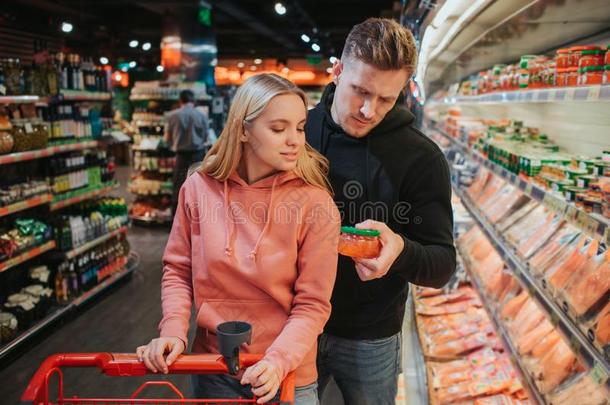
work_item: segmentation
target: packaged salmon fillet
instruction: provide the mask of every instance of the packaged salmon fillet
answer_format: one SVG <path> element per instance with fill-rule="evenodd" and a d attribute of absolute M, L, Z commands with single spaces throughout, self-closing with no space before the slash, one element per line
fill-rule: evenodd
<path fill-rule="evenodd" d="M 487 203 L 490 199 L 494 199 L 496 195 L 504 185 L 505 183 L 501 178 L 494 176 L 489 179 L 482 192 L 479 196 L 475 201 L 476 205 L 480 207 Z"/>
<path fill-rule="evenodd" d="M 553 331 L 543 338 L 539 344 L 533 348 L 531 353 L 533 357 L 537 359 L 541 359 L 544 355 L 550 352 L 558 343 L 561 339 L 561 337 L 557 331 L 553 329 Z"/>
<path fill-rule="evenodd" d="M 551 214 L 546 217 L 544 224 L 535 230 L 529 237 L 521 241 L 518 246 L 518 253 L 524 258 L 528 259 L 539 249 L 548 242 L 551 237 L 558 232 L 565 222 L 562 215 Z"/>
<path fill-rule="evenodd" d="M 471 397 L 469 390 L 470 382 L 462 382 L 464 383 L 456 384 L 450 387 L 439 389 L 436 393 L 436 398 L 439 404 L 449 404 L 470 399 Z"/>
<path fill-rule="evenodd" d="M 415 307 L 418 314 L 431 316 L 440 315 L 452 314 L 457 313 L 461 313 L 466 311 L 473 306 L 481 306 L 481 302 L 475 299 L 471 299 L 471 300 L 445 304 L 434 306 L 430 306 L 420 303 L 416 303 Z"/>
<path fill-rule="evenodd" d="M 526 400 L 520 400 L 513 397 L 509 395 L 503 394 L 496 394 L 498 395 L 488 396 L 484 397 L 475 399 L 474 405 L 530 405 L 530 402 Z"/>
<path fill-rule="evenodd" d="M 602 346 L 610 344 L 610 302 L 609 301 L 605 307 L 602 310 L 598 316 L 596 321 L 595 332 L 595 337 L 597 342 Z"/>
<path fill-rule="evenodd" d="M 519 246 L 521 241 L 527 240 L 534 235 L 537 230 L 542 228 L 547 219 L 548 211 L 543 205 L 538 205 L 537 207 L 510 227 L 504 233 L 505 238 L 514 246 Z"/>
<path fill-rule="evenodd" d="M 546 319 L 545 319 L 537 325 L 531 330 L 527 333 L 521 336 L 517 337 L 516 342 L 515 342 L 518 350 L 521 355 L 529 354 L 543 339 L 551 333 L 554 329 L 553 325 Z"/>
<path fill-rule="evenodd" d="M 502 233 L 506 231 L 510 227 L 522 219 L 532 211 L 538 207 L 539 203 L 532 199 L 530 200 L 514 212 L 496 224 L 496 228 Z"/>
<path fill-rule="evenodd" d="M 511 330 L 512 334 L 517 337 L 525 334 L 531 330 L 537 325 L 545 319 L 544 314 L 538 307 L 534 301 L 530 299 L 526 302 L 512 322 L 509 323 L 509 330 Z"/>
<path fill-rule="evenodd" d="M 604 388 L 595 383 L 586 373 L 581 373 L 574 379 L 557 391 L 549 395 L 549 402 L 555 405 L 571 405 L 575 404 L 582 405 L 606 405 L 610 403 L 610 400 L 604 391 Z"/>
<path fill-rule="evenodd" d="M 557 233 L 550 242 L 528 260 L 530 271 L 534 274 L 542 274 L 547 267 L 555 260 L 559 259 L 563 253 L 569 254 L 569 245 L 577 238 L 580 233 L 577 229 L 569 224 L 565 224 Z"/>
<path fill-rule="evenodd" d="M 488 364 L 497 361 L 497 356 L 493 349 L 489 347 L 486 347 L 473 352 L 467 356 L 467 360 L 471 365 L 472 367 L 476 367 Z"/>
<path fill-rule="evenodd" d="M 485 333 L 477 332 L 477 333 L 445 343 L 437 345 L 432 345 L 428 347 L 428 354 L 433 357 L 450 358 L 466 353 L 485 346 L 489 341 Z"/>
<path fill-rule="evenodd" d="M 502 318 L 507 319 L 512 319 L 516 317 L 518 313 L 526 302 L 530 299 L 528 292 L 524 290 L 519 294 L 508 301 L 501 310 L 501 314 Z"/>
<path fill-rule="evenodd" d="M 592 240 L 589 244 L 581 249 L 576 250 L 570 257 L 551 274 L 548 275 L 548 285 L 550 285 L 556 294 L 565 288 L 572 276 L 577 272 L 584 268 L 596 267 L 599 263 L 593 259 L 597 252 L 599 244 L 597 240 Z"/>
<path fill-rule="evenodd" d="M 601 262 L 600 265 L 593 264 L 590 266 L 586 266 L 579 272 L 573 275 L 571 284 L 565 290 L 563 295 L 576 316 L 582 316 L 604 298 L 610 290 L 610 249 L 603 254 L 599 255 L 595 258 L 591 258 L 590 261 Z"/>
<path fill-rule="evenodd" d="M 431 297 L 422 298 L 417 301 L 422 304 L 428 306 L 436 306 L 448 303 L 453 303 L 470 299 L 472 295 L 465 292 L 461 292 L 460 291 L 450 294 L 443 294 Z"/>
<path fill-rule="evenodd" d="M 468 187 L 467 193 L 473 201 L 476 201 L 480 196 L 488 182 L 493 176 L 491 172 L 484 168 L 481 168 L 478 172 L 473 182 L 469 188 Z"/>
<path fill-rule="evenodd" d="M 477 323 L 466 323 L 455 328 L 448 328 L 433 334 L 426 336 L 426 342 L 430 344 L 434 344 L 438 345 L 462 338 L 473 334 L 479 331 L 481 329 Z"/>
<path fill-rule="evenodd" d="M 545 394 L 551 392 L 563 382 L 573 371 L 576 365 L 576 357 L 568 345 L 561 339 L 550 352 L 541 359 L 540 364 L 541 372 L 538 379 L 539 381 L 538 385 L 541 392 Z"/>

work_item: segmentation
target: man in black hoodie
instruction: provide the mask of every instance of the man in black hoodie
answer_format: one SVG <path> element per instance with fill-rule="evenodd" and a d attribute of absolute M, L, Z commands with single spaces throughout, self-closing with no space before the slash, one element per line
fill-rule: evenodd
<path fill-rule="evenodd" d="M 346 41 L 342 56 L 333 66 L 333 81 L 325 90 L 320 103 L 309 114 L 306 126 L 306 141 L 330 160 L 330 180 L 335 193 L 335 201 L 342 215 L 342 224 L 380 231 L 382 246 L 380 255 L 375 259 L 354 259 L 340 255 L 332 302 L 332 314 L 319 341 L 318 353 L 319 393 L 320 399 L 330 378 L 334 378 L 347 404 L 394 404 L 401 365 L 401 334 L 409 283 L 432 287 L 442 287 L 450 278 L 455 270 L 456 258 L 452 235 L 453 225 L 449 168 L 443 154 L 435 144 L 413 126 L 414 116 L 396 101 L 415 69 L 416 49 L 412 33 L 395 22 L 387 19 L 370 19 L 353 27 Z"/>

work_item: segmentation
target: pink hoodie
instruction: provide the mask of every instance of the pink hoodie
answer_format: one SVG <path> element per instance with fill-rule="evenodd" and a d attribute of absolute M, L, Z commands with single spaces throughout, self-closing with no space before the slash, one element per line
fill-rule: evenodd
<path fill-rule="evenodd" d="M 243 351 L 253 353 L 264 353 L 266 359 L 277 365 L 282 379 L 290 371 L 296 369 L 296 386 L 309 385 L 317 380 L 316 364 L 317 340 L 330 314 L 330 299 L 336 275 L 338 238 L 340 222 L 338 210 L 328 192 L 305 183 L 292 172 L 283 172 L 249 185 L 235 173 L 225 182 L 220 182 L 205 174 L 196 173 L 189 177 L 180 191 L 178 208 L 163 258 L 162 299 L 163 317 L 159 326 L 161 337 L 176 336 L 187 342 L 192 298 L 197 308 L 197 332 L 192 351 L 217 353 L 216 325 L 237 320 L 249 322 L 253 326 L 252 344 Z"/>

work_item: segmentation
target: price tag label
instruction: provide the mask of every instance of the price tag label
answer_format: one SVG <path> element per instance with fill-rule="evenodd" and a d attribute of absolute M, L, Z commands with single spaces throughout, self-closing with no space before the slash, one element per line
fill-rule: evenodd
<path fill-rule="evenodd" d="M 33 128 L 31 123 L 27 122 L 26 124 L 25 122 L 24 128 L 26 132 L 27 134 L 28 132 L 28 134 L 33 132 Z"/>
<path fill-rule="evenodd" d="M 566 91 L 564 100 L 567 101 L 573 101 L 574 99 L 576 89 L 574 88 L 568 88 Z"/>
<path fill-rule="evenodd" d="M 591 217 L 584 211 L 579 211 L 576 218 L 576 222 L 581 229 L 588 234 L 595 238 L 598 227 L 598 221 Z"/>
<path fill-rule="evenodd" d="M 596 85 L 591 87 L 590 86 L 587 97 L 587 101 L 598 101 L 599 99 L 600 94 L 601 90 L 601 85 Z"/>
<path fill-rule="evenodd" d="M 568 207 L 565 215 L 568 220 L 571 221 L 575 221 L 579 211 L 574 205 L 569 205 Z"/>
<path fill-rule="evenodd" d="M 591 379 L 601 386 L 605 385 L 608 380 L 609 376 L 608 374 L 601 364 L 597 362 L 596 361 L 594 366 L 591 370 L 590 375 Z"/>
<path fill-rule="evenodd" d="M 558 198 L 550 194 L 546 193 L 543 199 L 543 204 L 549 208 L 554 211 L 562 214 L 566 212 L 565 211 L 567 206 L 567 202 L 564 200 Z"/>
<path fill-rule="evenodd" d="M 533 194 L 532 193 L 533 188 L 533 184 L 529 182 L 528 182 L 525 188 L 525 193 L 529 195 Z"/>

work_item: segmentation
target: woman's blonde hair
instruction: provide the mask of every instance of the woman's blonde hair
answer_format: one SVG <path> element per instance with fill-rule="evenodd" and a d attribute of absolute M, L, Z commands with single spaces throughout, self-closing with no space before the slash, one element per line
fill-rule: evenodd
<path fill-rule="evenodd" d="M 243 147 L 240 137 L 244 132 L 244 125 L 252 122 L 259 117 L 273 98 L 280 95 L 289 94 L 295 94 L 303 100 L 304 108 L 307 109 L 307 97 L 304 92 L 290 81 L 275 74 L 259 74 L 247 79 L 237 91 L 230 108 L 226 124 L 217 142 L 206 155 L 199 170 L 220 181 L 225 181 L 237 168 L 242 157 Z M 328 160 L 306 143 L 298 156 L 295 173 L 300 178 L 308 184 L 331 190 L 327 176 L 328 172 Z"/>

